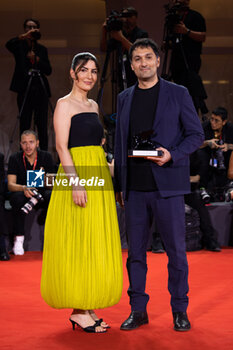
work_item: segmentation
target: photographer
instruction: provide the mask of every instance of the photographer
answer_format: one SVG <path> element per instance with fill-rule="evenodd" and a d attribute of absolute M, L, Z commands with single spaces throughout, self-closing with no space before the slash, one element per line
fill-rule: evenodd
<path fill-rule="evenodd" d="M 17 102 L 19 111 L 20 125 L 20 135 L 25 130 L 30 129 L 31 125 L 32 115 L 34 112 L 34 118 L 38 133 L 40 142 L 40 148 L 47 151 L 48 145 L 47 125 L 48 113 L 48 99 L 51 95 L 49 85 L 46 76 L 51 74 L 51 66 L 48 57 L 47 49 L 37 41 L 41 38 L 40 29 L 40 25 L 38 21 L 34 19 L 26 19 L 24 22 L 24 33 L 16 37 L 9 40 L 6 44 L 6 48 L 14 55 L 15 61 L 15 68 L 10 88 L 10 90 L 18 93 L 17 98 Z"/>
<path fill-rule="evenodd" d="M 205 40 L 206 36 L 206 27 L 205 20 L 201 14 L 189 8 L 190 0 L 180 0 L 174 2 L 174 6 L 176 6 L 176 15 L 179 19 L 179 23 L 176 23 L 173 27 L 173 42 L 170 66 L 172 79 L 176 83 L 187 87 L 193 99 L 194 104 L 197 110 L 201 107 L 203 108 L 203 100 L 207 97 L 201 80 L 198 75 L 201 65 L 202 44 Z M 208 111 L 205 106 L 203 113 Z"/>
<path fill-rule="evenodd" d="M 202 191 L 202 197 L 206 197 L 206 189 L 211 186 L 215 185 L 215 187 L 224 187 L 227 182 L 227 171 L 228 169 L 230 156 L 233 149 L 233 124 L 227 121 L 227 110 L 222 107 L 217 107 L 212 113 L 210 120 L 203 123 L 203 127 L 205 135 L 205 140 L 198 153 L 201 162 L 200 175 L 200 187 Z"/>
<path fill-rule="evenodd" d="M 24 253 L 23 245 L 24 239 L 24 228 L 25 214 L 21 209 L 33 196 L 37 197 L 35 189 L 27 187 L 27 170 L 38 170 L 42 169 L 46 173 L 54 173 L 55 169 L 52 157 L 49 152 L 38 150 L 39 142 L 37 135 L 33 130 L 27 130 L 22 133 L 20 145 L 21 145 L 22 151 L 16 153 L 10 156 L 8 167 L 8 189 L 12 192 L 10 196 L 10 202 L 13 210 L 14 226 L 14 237 L 15 235 L 13 250 L 14 255 L 23 255 Z M 44 208 L 38 218 L 39 224 L 44 224 L 51 193 L 50 189 L 41 188 L 40 190 L 36 189 L 37 193 L 41 194 L 43 199 L 36 204 L 36 208 L 41 207 Z"/>
<path fill-rule="evenodd" d="M 103 25 L 102 29 L 101 48 L 102 51 L 107 51 L 109 42 L 107 35 L 108 31 L 110 35 L 110 39 L 114 39 L 117 43 L 121 44 L 122 53 L 124 56 L 124 62 L 125 66 L 127 83 L 127 87 L 132 86 L 137 80 L 137 79 L 133 71 L 132 71 L 128 55 L 128 51 L 137 38 L 148 38 L 148 33 L 142 29 L 137 26 L 138 13 L 136 9 L 132 7 L 128 7 L 123 9 L 121 13 L 117 15 L 110 15 L 106 20 Z M 116 14 L 116 10 L 111 12 Z M 123 23 L 119 23 L 120 20 Z"/>

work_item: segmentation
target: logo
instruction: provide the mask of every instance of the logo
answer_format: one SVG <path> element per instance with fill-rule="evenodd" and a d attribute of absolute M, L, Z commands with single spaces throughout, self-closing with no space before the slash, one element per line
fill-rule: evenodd
<path fill-rule="evenodd" d="M 44 187 L 44 176 L 45 172 L 41 169 L 39 170 L 28 170 L 27 173 L 27 187 Z"/>

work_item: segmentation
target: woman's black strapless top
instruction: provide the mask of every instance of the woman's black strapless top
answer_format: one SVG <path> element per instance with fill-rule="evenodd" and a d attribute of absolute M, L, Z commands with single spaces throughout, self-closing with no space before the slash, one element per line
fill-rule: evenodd
<path fill-rule="evenodd" d="M 91 112 L 85 112 L 74 115 L 71 119 L 71 123 L 69 136 L 68 148 L 84 146 L 97 145 L 101 145 L 101 140 L 104 136 L 104 132 L 97 113 Z"/>

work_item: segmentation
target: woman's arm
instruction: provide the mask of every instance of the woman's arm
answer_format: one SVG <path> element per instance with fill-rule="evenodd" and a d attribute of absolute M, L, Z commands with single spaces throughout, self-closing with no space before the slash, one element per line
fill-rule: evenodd
<path fill-rule="evenodd" d="M 54 126 L 56 138 L 56 149 L 58 153 L 61 163 L 66 174 L 69 179 L 73 178 L 74 180 L 77 176 L 76 170 L 70 153 L 68 147 L 69 134 L 71 122 L 70 111 L 70 106 L 69 102 L 64 99 L 60 99 L 57 103 L 54 114 Z M 73 188 L 72 193 L 74 203 L 80 206 L 84 207 L 86 206 L 87 198 L 86 192 L 84 188 L 73 184 L 72 187 Z"/>
<path fill-rule="evenodd" d="M 61 163 L 67 175 L 70 173 L 71 168 L 74 172 L 74 166 L 72 158 L 70 153 L 68 149 L 68 143 L 71 120 L 71 119 L 69 115 L 69 103 L 62 99 L 60 99 L 57 103 L 54 114 L 54 126 L 56 138 L 56 149 L 58 153 Z M 73 175 L 76 175 L 75 171 Z"/>

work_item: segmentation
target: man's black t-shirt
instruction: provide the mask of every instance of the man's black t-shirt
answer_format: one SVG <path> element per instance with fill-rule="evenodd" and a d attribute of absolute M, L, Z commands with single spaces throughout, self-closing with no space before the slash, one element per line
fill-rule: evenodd
<path fill-rule="evenodd" d="M 201 14 L 196 11 L 189 9 L 188 13 L 187 14 L 184 19 L 184 23 L 186 27 L 192 31 L 201 32 L 206 32 L 206 27 L 205 20 Z M 188 36 L 187 35 L 183 35 L 183 39 L 182 41 L 185 52 L 189 55 L 196 54 L 200 55 L 202 52 L 202 42 L 199 42 L 192 39 Z"/>
<path fill-rule="evenodd" d="M 31 165 L 28 161 L 26 157 L 25 156 L 26 170 L 24 165 L 23 156 L 23 151 L 19 151 L 21 152 L 14 153 L 9 159 L 8 170 L 8 174 L 15 175 L 17 176 L 16 183 L 22 185 L 26 185 L 27 181 L 27 176 L 26 171 L 29 170 L 33 170 L 33 165 Z M 37 160 L 35 168 L 35 170 L 39 170 L 40 168 L 44 168 L 45 173 L 54 173 L 55 171 L 55 167 L 53 159 L 50 153 L 45 151 L 39 150 L 38 149 L 37 156 Z"/>
<path fill-rule="evenodd" d="M 131 149 L 133 145 L 133 136 L 152 129 L 154 121 L 157 105 L 159 90 L 159 80 L 152 88 L 146 89 L 141 89 L 137 86 L 135 90 L 132 102 L 130 117 L 129 131 L 128 144 L 129 149 Z M 157 189 L 157 187 L 153 175 L 151 167 L 151 161 L 147 160 L 143 158 L 128 158 L 128 178 L 127 178 L 129 190 L 146 191 L 153 191 Z"/>
<path fill-rule="evenodd" d="M 148 33 L 142 29 L 136 26 L 131 32 L 127 34 L 128 33 L 123 32 L 127 39 L 132 43 L 133 43 L 137 40 L 135 39 L 144 38 L 148 38 Z"/>
<path fill-rule="evenodd" d="M 200 56 L 202 52 L 202 42 L 196 41 L 191 38 L 187 35 L 179 35 L 174 33 L 174 39 L 177 35 L 178 40 L 174 41 L 176 42 L 172 50 L 171 64 L 171 68 L 173 72 L 182 69 L 180 68 L 187 69 L 185 63 L 184 58 L 184 54 L 190 70 L 194 70 L 198 73 L 201 63 Z M 187 13 L 188 14 L 184 14 L 183 22 L 187 28 L 193 31 L 200 32 L 206 32 L 206 27 L 205 20 L 201 14 L 196 11 L 189 9 Z"/>

